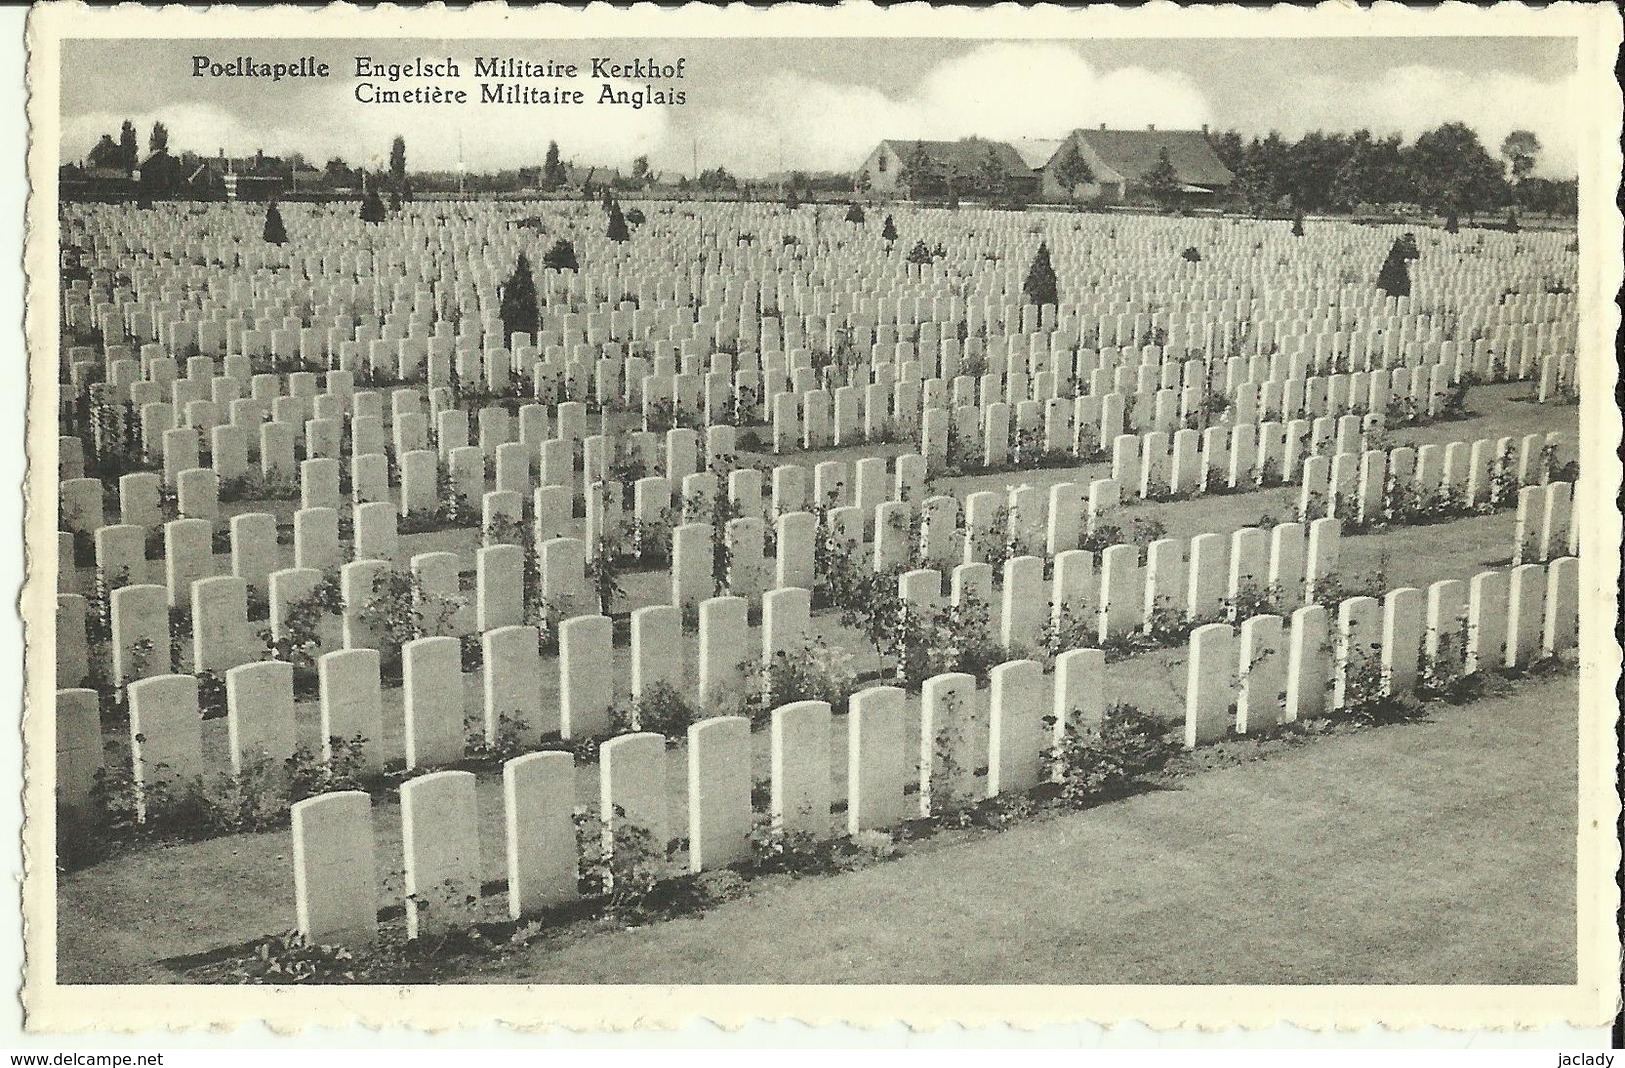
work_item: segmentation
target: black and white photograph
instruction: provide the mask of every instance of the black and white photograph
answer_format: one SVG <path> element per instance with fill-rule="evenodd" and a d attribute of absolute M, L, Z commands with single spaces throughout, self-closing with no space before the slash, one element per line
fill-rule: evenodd
<path fill-rule="evenodd" d="M 1050 13 L 1044 22 L 778 8 L 728 26 L 661 12 L 482 21 L 477 13 L 334 14 L 36 10 L 31 41 L 28 999 L 43 1021 L 149 1019 L 368 1019 L 357 995 L 404 989 L 463 1023 L 508 1017 L 474 986 L 513 988 L 515 1019 L 684 1019 L 665 992 L 740 986 L 816 993 L 831 1018 L 910 1018 L 886 998 L 916 989 L 935 1018 L 1019 1018 L 1021 989 L 1049 990 L 1035 1019 L 1300 1019 L 1605 1023 L 1618 996 L 1613 874 L 1619 412 L 1613 401 L 1618 167 L 1617 10 L 1558 5 L 1546 13 L 1311 13 L 1158 16 Z M 1260 987 L 1255 1011 L 1212 992 Z"/>

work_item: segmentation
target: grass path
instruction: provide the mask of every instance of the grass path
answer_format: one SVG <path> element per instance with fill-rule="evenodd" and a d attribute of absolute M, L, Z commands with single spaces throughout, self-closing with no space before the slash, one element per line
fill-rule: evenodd
<path fill-rule="evenodd" d="M 1526 683 L 1510 697 L 1436 710 L 1431 722 L 1325 738 L 1266 759 L 1190 777 L 1174 789 L 1008 830 L 845 875 L 790 881 L 695 917 L 535 947 L 466 977 L 473 982 L 655 983 L 1421 983 L 1566 983 L 1574 981 L 1576 734 L 1573 675 Z"/>

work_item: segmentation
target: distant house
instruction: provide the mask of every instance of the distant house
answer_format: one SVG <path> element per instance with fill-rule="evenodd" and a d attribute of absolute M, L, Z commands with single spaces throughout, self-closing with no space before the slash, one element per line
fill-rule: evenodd
<path fill-rule="evenodd" d="M 891 139 L 881 141 L 853 174 L 857 190 L 892 194 L 917 199 L 987 195 L 991 179 L 999 185 L 997 192 L 1010 196 L 1029 197 L 1036 193 L 1040 183 L 1034 170 L 1011 144 L 969 137 L 958 141 L 938 141 Z"/>
<path fill-rule="evenodd" d="M 336 187 L 333 177 L 296 156 L 288 158 L 269 156 L 258 150 L 252 156 L 228 157 L 223 153 L 200 160 L 201 168 L 193 167 L 188 170 L 186 181 L 191 186 L 209 185 L 223 189 L 226 199 L 237 201 L 263 201 L 292 195 L 333 192 Z"/>
<path fill-rule="evenodd" d="M 149 200 L 168 199 L 178 196 L 186 189 L 188 172 L 181 161 L 163 149 L 151 153 L 142 161 L 134 175 L 142 197 Z"/>
<path fill-rule="evenodd" d="M 1097 129 L 1077 129 L 1060 142 L 1041 168 L 1041 193 L 1045 199 L 1103 199 L 1121 202 L 1135 199 L 1142 194 L 1144 178 L 1165 152 L 1179 180 L 1181 197 L 1192 203 L 1213 202 L 1226 194 L 1236 178 L 1217 156 L 1208 140 L 1207 130 L 1158 130 L 1153 125 L 1141 130 L 1110 130 L 1103 125 Z M 1083 181 L 1069 181 L 1083 174 Z M 1076 161 L 1080 158 L 1084 166 L 1079 168 Z"/>

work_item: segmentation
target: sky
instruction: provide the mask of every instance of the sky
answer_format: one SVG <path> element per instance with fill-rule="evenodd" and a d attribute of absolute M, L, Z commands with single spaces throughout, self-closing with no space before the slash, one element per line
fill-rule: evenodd
<path fill-rule="evenodd" d="M 1080 126 L 1238 129 L 1244 133 L 1369 130 L 1411 137 L 1446 120 L 1474 126 L 1492 153 L 1510 129 L 1533 130 L 1543 145 L 1536 174 L 1570 177 L 1576 170 L 1577 50 L 1573 38 L 1365 38 L 974 41 L 939 39 L 668 39 L 600 41 L 278 40 L 77 40 L 63 43 L 61 159 L 78 160 L 129 117 L 145 139 L 155 119 L 168 127 L 172 151 L 300 153 L 318 165 L 335 154 L 353 164 L 382 165 L 395 134 L 405 137 L 411 169 L 453 170 L 461 157 L 471 172 L 538 165 L 552 139 L 568 161 L 622 166 L 645 153 L 656 171 L 684 173 L 720 165 L 745 176 L 791 169 L 853 171 L 881 138 L 1051 138 Z M 584 105 L 366 105 L 356 102 L 356 55 L 382 62 L 454 58 L 462 76 L 432 81 L 478 94 L 473 59 L 481 54 L 580 63 Z M 686 62 L 682 79 L 651 79 L 647 84 L 686 93 L 683 106 L 597 104 L 601 84 L 586 67 L 592 57 Z M 312 55 L 332 66 L 329 79 L 280 81 L 193 77 L 193 55 L 225 60 L 245 54 L 270 62 Z M 617 89 L 643 88 L 639 80 L 616 82 Z"/>

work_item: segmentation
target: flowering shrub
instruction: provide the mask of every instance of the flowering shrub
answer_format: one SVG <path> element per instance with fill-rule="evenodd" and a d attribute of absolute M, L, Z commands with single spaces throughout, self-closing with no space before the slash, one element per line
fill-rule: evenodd
<path fill-rule="evenodd" d="M 1059 741 L 1045 749 L 1044 761 L 1051 766 L 1062 802 L 1074 807 L 1086 807 L 1130 792 L 1138 781 L 1164 767 L 1182 748 L 1182 742 L 1167 725 L 1131 704 L 1116 704 L 1107 709 L 1098 727 L 1081 723 L 1081 710 L 1070 711 Z M 1056 716 L 1044 716 L 1044 724 L 1054 731 Z"/>
<path fill-rule="evenodd" d="M 817 637 L 807 641 L 800 650 L 777 653 L 770 662 L 752 661 L 747 671 L 747 687 L 751 692 L 763 694 L 765 713 L 782 705 L 805 700 L 825 701 L 838 714 L 845 713 L 848 699 L 857 687 L 858 674 L 853 655 L 837 645 L 830 645 Z"/>

